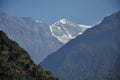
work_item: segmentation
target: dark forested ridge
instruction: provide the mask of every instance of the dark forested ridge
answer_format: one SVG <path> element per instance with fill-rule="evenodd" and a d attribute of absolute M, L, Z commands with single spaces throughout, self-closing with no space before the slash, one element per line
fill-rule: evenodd
<path fill-rule="evenodd" d="M 58 79 L 52 76 L 51 73 L 52 72 L 47 71 L 43 71 L 43 69 L 39 66 L 35 64 L 34 63 L 31 59 L 27 52 L 22 48 L 20 48 L 18 44 L 14 41 L 10 40 L 3 31 L 0 31 L 0 80 L 58 80 Z"/>
<path fill-rule="evenodd" d="M 43 68 L 47 70 L 51 70 L 54 74 L 54 75 L 58 76 L 61 80 L 120 80 L 120 12 L 119 12 L 109 16 L 105 17 L 101 23 L 83 33 L 83 34 L 74 39 L 69 42 L 64 46 L 60 49 L 54 53 L 48 56 L 41 64 Z"/>

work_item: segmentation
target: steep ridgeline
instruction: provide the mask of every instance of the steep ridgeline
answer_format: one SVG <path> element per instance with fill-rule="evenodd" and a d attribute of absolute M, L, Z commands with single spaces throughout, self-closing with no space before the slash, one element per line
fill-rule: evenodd
<path fill-rule="evenodd" d="M 50 26 L 50 28 L 52 35 L 56 38 L 61 42 L 65 44 L 66 43 L 72 39 L 73 39 L 77 36 L 81 34 L 86 30 L 89 28 L 91 28 L 91 26 L 81 25 L 76 24 L 68 20 L 63 18 L 64 19 L 61 19 Z"/>
<path fill-rule="evenodd" d="M 4 13 L 0 13 L 0 30 L 2 30 L 12 39 L 18 42 L 24 49 L 28 51 L 33 60 L 37 63 L 41 62 L 45 57 L 49 55 L 49 54 L 54 52 L 64 45 L 66 43 L 77 36 L 78 35 L 82 34 L 86 29 L 90 28 L 90 26 L 80 25 L 74 23 L 66 19 L 62 19 L 56 22 L 50 26 L 49 26 L 45 23 L 38 20 L 35 20 L 29 17 L 15 17 L 7 15 Z"/>
<path fill-rule="evenodd" d="M 18 42 L 20 45 L 21 46 L 26 50 L 27 50 L 30 55 L 35 62 L 38 63 L 42 61 L 47 55 L 55 51 L 63 45 L 64 44 L 60 42 L 54 37 L 53 37 L 50 31 L 49 27 L 46 23 L 38 21 L 39 20 L 35 20 L 29 17 L 15 17 L 7 15 L 4 13 L 0 13 L 0 30 L 2 30 L 12 39 Z"/>
<path fill-rule="evenodd" d="M 62 80 L 120 80 L 120 12 L 119 12 L 104 18 L 102 22 L 94 27 L 90 29 L 89 29 L 81 35 L 74 39 L 69 42 L 57 51 L 54 53 L 48 56 L 41 64 L 43 68 L 47 70 L 51 70 L 54 74 Z"/>
<path fill-rule="evenodd" d="M 31 59 L 27 52 L 22 48 L 20 47 L 19 46 L 16 42 L 9 39 L 4 32 L 0 31 L 0 80 L 58 80 L 58 79 L 52 76 L 51 73 L 52 72 L 47 71 L 43 71 L 43 69 L 39 66 L 35 64 L 34 63 Z"/>

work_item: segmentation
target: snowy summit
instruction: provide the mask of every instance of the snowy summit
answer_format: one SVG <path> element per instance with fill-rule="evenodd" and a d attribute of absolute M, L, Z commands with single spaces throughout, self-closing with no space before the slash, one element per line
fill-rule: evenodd
<path fill-rule="evenodd" d="M 63 18 L 64 19 L 62 19 L 59 21 L 63 24 L 67 24 L 67 20 Z"/>
<path fill-rule="evenodd" d="M 55 37 L 61 42 L 65 44 L 66 43 L 77 36 L 81 34 L 86 30 L 92 26 L 89 26 L 76 24 L 71 21 L 68 20 L 64 18 L 62 19 L 61 19 L 50 26 L 50 30 L 53 36 Z"/>

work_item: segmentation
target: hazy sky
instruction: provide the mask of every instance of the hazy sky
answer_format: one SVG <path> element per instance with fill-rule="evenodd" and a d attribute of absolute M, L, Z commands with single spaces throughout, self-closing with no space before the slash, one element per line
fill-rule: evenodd
<path fill-rule="evenodd" d="M 82 24 L 86 24 L 91 25 L 96 23 L 100 21 L 103 17 L 111 14 L 120 10 L 120 0 L 0 0 L 0 11 L 3 12 L 4 12 L 10 15 L 17 16 L 29 16 L 34 18 L 35 19 L 41 20 L 49 24 L 51 24 L 58 20 L 62 18 L 66 18 L 76 23 Z"/>

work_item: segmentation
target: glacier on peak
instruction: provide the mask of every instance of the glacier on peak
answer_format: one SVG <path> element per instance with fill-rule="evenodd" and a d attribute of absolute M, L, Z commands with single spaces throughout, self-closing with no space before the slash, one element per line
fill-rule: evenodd
<path fill-rule="evenodd" d="M 81 27 L 87 28 L 91 28 L 91 26 L 89 26 L 82 24 L 77 24 Z"/>
<path fill-rule="evenodd" d="M 66 43 L 77 36 L 81 34 L 86 30 L 92 26 L 89 26 L 81 24 L 81 25 L 73 23 L 73 22 L 68 20 L 64 18 L 62 19 L 61 19 L 50 26 L 50 30 L 53 36 L 55 37 L 61 42 L 65 44 Z"/>
<path fill-rule="evenodd" d="M 63 24 L 67 24 L 67 20 L 63 18 L 64 19 L 62 19 L 59 21 Z"/>

